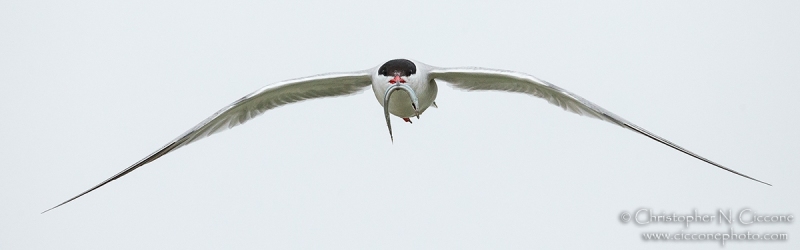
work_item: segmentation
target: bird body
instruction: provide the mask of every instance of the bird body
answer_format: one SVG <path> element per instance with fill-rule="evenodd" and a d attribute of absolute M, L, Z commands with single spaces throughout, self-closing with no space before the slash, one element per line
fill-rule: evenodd
<path fill-rule="evenodd" d="M 393 139 L 389 113 L 408 121 L 412 117 L 419 117 L 428 107 L 435 106 L 439 82 L 446 82 L 454 88 L 468 91 L 479 90 L 490 90 L 521 93 L 541 98 L 570 112 L 606 121 L 641 134 L 693 157 L 727 171 L 764 184 L 769 184 L 740 173 L 687 150 L 636 125 L 606 110 L 601 107 L 559 87 L 524 73 L 502 70 L 471 67 L 445 68 L 431 66 L 417 61 L 406 59 L 394 59 L 374 68 L 353 72 L 324 74 L 284 81 L 269 85 L 245 96 L 220 110 L 188 131 L 168 143 L 158 150 L 104 181 L 60 204 L 43 212 L 59 207 L 117 179 L 138 168 L 190 143 L 241 124 L 271 109 L 295 102 L 318 98 L 351 95 L 371 87 L 378 101 L 384 108 L 385 117 L 391 138 Z"/>
<path fill-rule="evenodd" d="M 415 73 L 405 76 L 400 76 L 404 82 L 399 82 L 391 83 L 390 80 L 394 79 L 394 72 L 390 72 L 382 74 L 380 70 L 371 70 L 372 76 L 372 88 L 378 102 L 383 105 L 387 89 L 396 84 L 404 84 L 409 86 L 416 94 L 418 98 L 420 107 L 416 110 L 410 105 L 411 101 L 411 97 L 407 93 L 399 92 L 393 92 L 391 98 L 393 101 L 389 103 L 389 112 L 394 115 L 403 118 L 410 118 L 422 113 L 433 104 L 438 92 L 438 87 L 434 79 L 429 78 L 429 73 L 432 68 L 431 66 L 419 62 L 408 60 L 413 63 L 417 69 Z M 406 60 L 408 59 L 395 59 L 398 60 Z M 395 69 L 401 71 L 403 69 Z"/>

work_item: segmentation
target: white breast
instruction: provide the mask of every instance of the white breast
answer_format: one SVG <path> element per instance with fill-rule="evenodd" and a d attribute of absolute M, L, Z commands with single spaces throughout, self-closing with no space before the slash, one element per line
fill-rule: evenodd
<path fill-rule="evenodd" d="M 419 69 L 416 74 L 404 78 L 407 82 L 395 84 L 405 84 L 411 87 L 418 97 L 420 107 L 418 107 L 420 115 L 434 102 L 438 92 L 438 88 L 435 82 L 428 78 L 428 69 Z M 394 115 L 403 118 L 415 117 L 415 114 L 409 94 L 404 91 L 396 91 L 392 93 L 389 105 L 389 112 Z M 376 74 L 373 74 L 372 81 L 372 88 L 379 103 L 383 106 L 384 95 L 387 89 L 393 84 L 388 81 L 392 78 Z"/>

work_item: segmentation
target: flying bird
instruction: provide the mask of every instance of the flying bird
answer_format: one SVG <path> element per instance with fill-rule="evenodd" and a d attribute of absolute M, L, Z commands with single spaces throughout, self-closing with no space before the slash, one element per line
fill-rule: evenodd
<path fill-rule="evenodd" d="M 581 97 L 552 84 L 524 73 L 502 70 L 472 67 L 443 68 L 431 66 L 417 61 L 405 59 L 394 59 L 374 68 L 353 72 L 324 74 L 284 81 L 266 86 L 247 95 L 218 111 L 194 127 L 151 154 L 104 181 L 89 189 L 43 212 L 49 211 L 70 202 L 131 172 L 179 148 L 211 135 L 244 123 L 268 110 L 292 103 L 318 98 L 351 95 L 371 87 L 379 103 L 383 106 L 385 118 L 391 141 L 393 141 L 390 114 L 397 116 L 410 123 L 413 117 L 419 118 L 422 113 L 431 106 L 436 107 L 435 99 L 438 91 L 438 82 L 446 82 L 455 89 L 469 90 L 491 90 L 522 93 L 545 99 L 550 103 L 570 112 L 602 120 L 636 132 L 707 163 L 740 176 L 771 186 L 771 184 L 761 181 L 709 160 L 648 131 Z"/>

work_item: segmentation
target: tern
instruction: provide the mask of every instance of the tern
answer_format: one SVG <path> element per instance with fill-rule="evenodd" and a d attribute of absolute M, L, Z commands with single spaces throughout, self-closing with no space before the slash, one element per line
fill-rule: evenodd
<path fill-rule="evenodd" d="M 410 123 L 413 116 L 417 118 L 430 107 L 436 107 L 435 99 L 438 91 L 437 82 L 445 82 L 454 88 L 468 91 L 479 90 L 490 90 L 522 93 L 541 98 L 567 111 L 609 122 L 643 135 L 702 161 L 737 175 L 771 186 L 770 184 L 751 177 L 719 164 L 681 147 L 634 124 L 579 96 L 547 82 L 524 73 L 502 70 L 472 67 L 440 68 L 409 59 L 395 59 L 373 68 L 355 72 L 323 74 L 279 82 L 266 86 L 247 95 L 218 111 L 194 127 L 151 154 L 104 181 L 85 191 L 43 212 L 49 211 L 70 202 L 119 178 L 179 148 L 211 135 L 244 123 L 269 110 L 285 105 L 311 99 L 355 94 L 371 87 L 379 103 L 383 106 L 385 118 L 391 141 L 393 141 L 390 114 L 397 116 Z"/>

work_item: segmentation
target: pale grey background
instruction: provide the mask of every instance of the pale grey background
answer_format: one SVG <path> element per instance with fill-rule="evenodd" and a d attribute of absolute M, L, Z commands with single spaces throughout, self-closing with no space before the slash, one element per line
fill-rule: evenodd
<path fill-rule="evenodd" d="M 584 2 L 548 1 L 468 2 L 464 1 L 258 2 L 136 1 L 132 3 L 40 1 L 2 1 L 0 9 L 0 249 L 445 249 L 598 249 L 650 249 L 673 248 L 720 249 L 718 242 L 642 242 L 641 231 L 677 232 L 678 225 L 639 227 L 618 222 L 618 213 L 644 207 L 679 213 L 749 208 L 766 213 L 798 213 L 798 177 L 800 79 L 800 1 L 607 1 Z M 439 109 L 431 109 L 411 126 L 394 117 L 396 143 L 390 143 L 380 108 L 371 91 L 350 97 L 309 101 L 273 110 L 247 124 L 187 146 L 65 206 L 40 216 L 42 211 L 102 181 L 163 145 L 227 104 L 266 84 L 320 73 L 366 69 L 402 56 L 438 66 L 479 66 L 527 72 L 576 93 L 649 130 L 713 160 L 776 185 L 768 187 L 721 170 L 617 126 L 568 113 L 533 97 L 495 92 L 467 93 L 440 86 Z M 789 232 L 788 242 L 731 242 L 724 249 L 797 249 L 800 232 L 796 224 L 737 227 L 737 231 Z M 725 226 L 690 227 L 687 232 L 726 231 Z"/>

